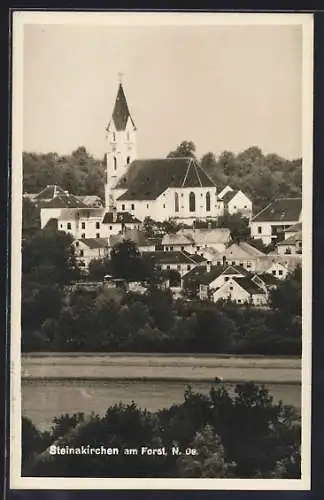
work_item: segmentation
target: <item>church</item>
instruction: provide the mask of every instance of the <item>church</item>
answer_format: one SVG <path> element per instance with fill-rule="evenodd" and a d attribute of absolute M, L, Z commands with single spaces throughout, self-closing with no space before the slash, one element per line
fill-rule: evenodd
<path fill-rule="evenodd" d="M 112 114 L 106 129 L 106 170 L 104 207 L 90 207 L 69 193 L 57 194 L 53 199 L 44 201 L 41 205 L 41 224 L 42 228 L 55 218 L 57 222 L 57 228 L 71 234 L 74 238 L 107 238 L 122 231 L 126 227 L 130 229 L 138 229 L 147 216 L 159 222 L 173 218 L 190 226 L 196 219 L 205 220 L 217 217 L 220 213 L 216 185 L 195 159 L 183 157 L 143 159 L 137 158 L 137 128 L 128 106 L 122 82 L 120 81 Z"/>
<path fill-rule="evenodd" d="M 148 216 L 158 221 L 174 218 L 189 224 L 196 219 L 204 219 L 217 216 L 217 189 L 213 181 L 193 158 L 187 158 L 139 159 L 136 154 L 137 136 L 137 129 L 133 118 L 130 113 L 123 86 L 120 81 L 112 116 L 106 130 L 107 147 L 106 166 L 105 206 L 108 211 L 127 212 L 142 221 Z"/>

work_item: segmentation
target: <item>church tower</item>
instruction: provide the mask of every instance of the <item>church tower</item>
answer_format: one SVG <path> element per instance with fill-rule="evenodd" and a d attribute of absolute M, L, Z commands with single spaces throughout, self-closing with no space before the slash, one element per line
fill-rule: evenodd
<path fill-rule="evenodd" d="M 126 173 L 129 165 L 136 157 L 136 129 L 135 124 L 130 114 L 122 83 L 121 78 L 120 79 L 116 100 L 111 118 L 106 129 L 107 150 L 106 159 L 106 173 L 105 196 L 105 207 L 109 212 L 115 208 L 115 202 L 113 193 L 113 189 L 121 176 Z"/>

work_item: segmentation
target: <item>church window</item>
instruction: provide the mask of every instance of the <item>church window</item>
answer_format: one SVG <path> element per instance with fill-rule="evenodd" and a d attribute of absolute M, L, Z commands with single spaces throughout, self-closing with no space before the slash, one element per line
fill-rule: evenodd
<path fill-rule="evenodd" d="M 71 222 L 67 223 L 67 229 L 70 230 L 71 230 L 71 223 L 69 223 Z"/>
<path fill-rule="evenodd" d="M 117 168 L 117 159 L 114 155 L 114 170 L 118 169 Z"/>
<path fill-rule="evenodd" d="M 164 210 L 166 207 L 166 205 L 164 203 L 163 206 Z"/>
<path fill-rule="evenodd" d="M 96 229 L 100 229 L 100 222 L 96 222 Z"/>
<path fill-rule="evenodd" d="M 130 162 L 130 156 L 128 156 L 127 159 L 127 164 L 131 163 Z"/>
<path fill-rule="evenodd" d="M 206 197 L 206 211 L 208 211 L 209 212 L 211 208 L 211 203 L 210 194 L 211 193 L 207 192 Z"/>
<path fill-rule="evenodd" d="M 110 225 L 109 228 L 111 231 L 113 229 L 112 225 Z"/>
<path fill-rule="evenodd" d="M 195 196 L 194 192 L 190 192 L 189 199 L 189 210 L 190 212 L 194 212 L 196 209 L 196 203 Z"/>
<path fill-rule="evenodd" d="M 113 141 L 116 141 L 116 134 L 117 133 L 113 132 Z"/>
<path fill-rule="evenodd" d="M 175 193 L 175 212 L 179 212 L 179 197 L 178 193 Z"/>
<path fill-rule="evenodd" d="M 121 208 L 124 212 L 125 208 L 125 204 L 122 204 Z"/>
<path fill-rule="evenodd" d="M 131 210 L 135 210 L 135 204 L 131 204 Z"/>
<path fill-rule="evenodd" d="M 85 222 L 82 222 L 81 224 L 81 228 L 84 229 L 85 229 Z"/>

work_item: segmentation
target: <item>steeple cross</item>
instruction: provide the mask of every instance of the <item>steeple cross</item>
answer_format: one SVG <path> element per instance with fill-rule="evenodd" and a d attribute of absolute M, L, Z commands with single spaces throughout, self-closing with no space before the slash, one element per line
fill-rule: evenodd
<path fill-rule="evenodd" d="M 120 72 L 118 74 L 119 83 L 122 84 L 123 74 L 124 73 Z"/>

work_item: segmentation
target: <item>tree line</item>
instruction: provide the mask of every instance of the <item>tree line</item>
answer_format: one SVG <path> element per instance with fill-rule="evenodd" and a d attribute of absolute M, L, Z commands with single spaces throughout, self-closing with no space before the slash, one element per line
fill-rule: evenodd
<path fill-rule="evenodd" d="M 40 432 L 27 417 L 22 420 L 22 476 L 79 477 L 132 477 L 243 478 L 284 478 L 295 479 L 300 478 L 300 416 L 293 407 L 274 402 L 266 388 L 252 383 L 238 384 L 232 391 L 216 380 L 207 394 L 195 393 L 189 385 L 185 389 L 183 402 L 155 412 L 139 408 L 135 402 L 110 406 L 102 417 L 95 414 L 86 417 L 83 413 L 54 417 L 50 431 Z M 49 447 L 54 445 L 76 449 L 88 445 L 93 448 L 108 447 L 117 448 L 120 452 L 115 455 L 49 454 Z M 166 449 L 166 455 L 151 456 L 141 453 L 142 447 Z M 125 449 L 137 449 L 138 453 L 124 454 Z M 194 454 L 185 454 L 187 449 L 194 450 Z M 172 449 L 178 450 L 182 454 L 172 453 Z"/>
<path fill-rule="evenodd" d="M 107 288 L 104 284 L 90 290 L 66 288 L 68 284 L 83 278 L 73 253 L 72 238 L 64 232 L 43 229 L 24 241 L 22 251 L 22 351 L 112 351 L 209 353 L 290 354 L 299 355 L 301 351 L 301 271 L 299 267 L 271 293 L 271 309 L 261 310 L 248 305 L 243 307 L 227 302 L 207 303 L 196 300 L 174 300 L 170 291 L 159 288 L 160 274 L 156 273 L 153 265 L 140 255 L 134 244 L 130 242 L 123 242 L 113 249 L 111 258 L 96 264 L 103 266 L 98 276 L 106 270 L 112 271 L 115 276 L 127 279 L 147 279 L 149 286 L 146 294 L 132 293 Z"/>
<path fill-rule="evenodd" d="M 240 189 L 250 197 L 254 205 L 254 213 L 259 210 L 273 199 L 279 197 L 296 197 L 301 196 L 302 184 L 302 159 L 288 160 L 283 158 L 276 154 L 263 154 L 262 150 L 255 145 L 237 154 L 229 151 L 223 151 L 217 158 L 213 152 L 208 152 L 200 158 L 196 158 L 196 149 L 193 141 L 183 141 L 175 150 L 169 153 L 168 157 L 181 156 L 189 156 L 194 157 L 214 180 L 219 191 L 228 184 L 235 189 Z M 103 200 L 104 192 L 105 166 L 105 159 L 96 159 L 83 147 L 79 147 L 69 155 L 62 156 L 55 153 L 42 154 L 25 152 L 23 156 L 23 184 L 24 192 L 31 193 L 37 193 L 48 184 L 56 184 L 76 195 L 99 195 Z"/>

